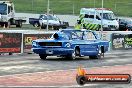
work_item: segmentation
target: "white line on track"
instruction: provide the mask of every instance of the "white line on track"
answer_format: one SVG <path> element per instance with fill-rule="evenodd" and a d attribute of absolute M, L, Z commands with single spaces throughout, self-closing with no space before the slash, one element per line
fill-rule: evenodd
<path fill-rule="evenodd" d="M 54 88 L 52 87 L 61 88 L 68 88 L 73 87 L 71 88 L 76 87 L 85 87 L 96 86 L 100 84 L 86 84 L 83 86 L 78 85 L 66 86 L 7 86 L 10 87 L 16 88 L 21 87 L 26 88 L 30 87 L 28 88 L 33 87 L 38 88 L 36 87 L 43 88 Z M 95 68 L 99 68 L 103 67 L 103 68 L 107 67 L 111 67 L 124 66 L 132 66 L 132 64 L 127 64 L 125 65 L 120 65 L 108 66 L 94 67 L 93 67 L 89 69 Z M 33 74 L 31 73 L 25 73 L 21 74 L 17 74 L 11 75 L 0 76 L 1 77 L 13 76 L 17 75 L 15 76 L 19 75 L 28 74 Z M 53 71 L 44 71 L 48 73 L 53 72 L 64 71 L 68 71 L 66 70 L 57 70 Z M 68 69 L 71 71 L 77 70 L 75 69 Z M 0 86 L 1 88 L 8 87 L 6 86 Z M 37 73 L 44 73 L 42 72 L 34 72 Z M 85 69 L 87 69 L 86 67 Z M 131 78 L 131 80 L 132 80 L 132 79 Z"/>
<path fill-rule="evenodd" d="M 132 66 L 132 64 L 126 64 L 124 65 L 119 65 L 107 66 L 94 67 L 91 67 L 90 69 L 102 68 L 111 67 L 126 66 Z M 53 72 L 66 71 L 74 71 L 78 69 L 68 69 L 66 70 L 58 70 L 50 71 L 38 72 L 33 72 L 36 73 L 49 73 Z M 0 76 L 1 77 L 13 76 L 22 75 L 27 75 L 25 74 L 29 75 L 27 74 L 34 74 L 32 73 L 23 73 L 21 74 L 16 74 L 8 75 Z M 88 69 L 89 68 L 84 68 L 84 69 Z"/>

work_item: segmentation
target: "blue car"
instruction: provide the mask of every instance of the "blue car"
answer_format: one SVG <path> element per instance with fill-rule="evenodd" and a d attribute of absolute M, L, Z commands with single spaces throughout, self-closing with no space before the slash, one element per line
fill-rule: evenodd
<path fill-rule="evenodd" d="M 100 39 L 94 31 L 87 30 L 83 30 L 67 29 L 62 29 L 55 33 L 54 33 L 50 39 L 41 39 L 33 40 L 32 43 L 32 49 L 34 53 L 39 54 L 40 58 L 44 60 L 45 60 L 47 56 L 59 56 L 64 57 L 68 59 L 75 59 L 76 57 L 89 56 L 89 58 L 94 59 L 99 59 L 102 54 L 103 56 L 106 51 L 108 51 L 109 43 L 110 42 L 101 40 Z"/>

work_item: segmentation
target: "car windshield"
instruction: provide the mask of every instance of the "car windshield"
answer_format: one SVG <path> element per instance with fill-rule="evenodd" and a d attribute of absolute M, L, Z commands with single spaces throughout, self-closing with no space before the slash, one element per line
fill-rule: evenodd
<path fill-rule="evenodd" d="M 59 21 L 60 20 L 57 16 L 53 16 L 53 19 L 57 21 L 58 20 Z"/>
<path fill-rule="evenodd" d="M 39 19 L 40 18 L 44 19 L 42 20 L 47 20 L 47 15 L 40 15 Z M 50 20 L 54 20 L 54 17 L 50 15 L 48 15 L 48 19 Z"/>
<path fill-rule="evenodd" d="M 7 5 L 5 4 L 0 4 L 0 14 L 2 15 L 6 15 L 7 13 Z"/>
<path fill-rule="evenodd" d="M 103 17 L 103 19 L 110 20 L 115 20 L 115 17 L 113 13 L 103 13 Z M 102 13 L 100 14 L 101 16 L 102 14 Z"/>
<path fill-rule="evenodd" d="M 68 39 L 74 40 L 75 39 L 79 40 L 83 39 L 83 31 L 63 31 L 63 33 L 64 33 L 70 38 Z"/>
<path fill-rule="evenodd" d="M 54 20 L 54 17 L 50 15 L 48 15 L 48 19 L 50 20 Z"/>
<path fill-rule="evenodd" d="M 132 20 L 127 23 L 131 25 L 132 25 Z"/>
<path fill-rule="evenodd" d="M 119 23 L 126 23 L 126 20 L 124 19 L 119 19 Z"/>
<path fill-rule="evenodd" d="M 47 20 L 47 17 L 44 15 L 40 15 L 39 19 L 40 17 L 40 19 Z"/>

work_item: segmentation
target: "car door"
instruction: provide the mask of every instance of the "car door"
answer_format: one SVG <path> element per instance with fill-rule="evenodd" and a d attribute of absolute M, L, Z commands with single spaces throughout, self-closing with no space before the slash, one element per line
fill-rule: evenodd
<path fill-rule="evenodd" d="M 81 49 L 80 50 L 82 55 L 88 56 L 89 55 L 96 55 L 98 52 L 98 46 L 99 42 L 97 41 L 96 37 L 93 33 L 92 31 L 86 31 L 88 32 L 84 32 L 83 38 L 82 43 L 83 41 L 83 45 L 80 46 Z"/>

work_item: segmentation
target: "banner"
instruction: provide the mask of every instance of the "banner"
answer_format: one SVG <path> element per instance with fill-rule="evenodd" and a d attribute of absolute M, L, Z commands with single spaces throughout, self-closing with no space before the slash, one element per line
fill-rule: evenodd
<path fill-rule="evenodd" d="M 115 50 L 124 50 L 125 49 L 124 46 L 124 35 L 123 34 L 113 33 L 112 36 L 112 40 L 111 38 L 112 42 L 111 40 L 112 44 L 112 49 Z"/>
<path fill-rule="evenodd" d="M 124 42 L 125 49 L 132 49 L 132 34 L 129 34 L 125 35 L 124 41 L 125 43 Z"/>
<path fill-rule="evenodd" d="M 46 39 L 50 38 L 52 34 L 24 34 L 23 39 L 23 44 L 24 52 L 31 52 L 32 45 L 32 41 L 38 39 Z"/>
<path fill-rule="evenodd" d="M 21 47 L 22 37 L 22 33 L 0 33 L 0 53 L 7 53 L 11 52 L 12 53 L 21 53 Z"/>

